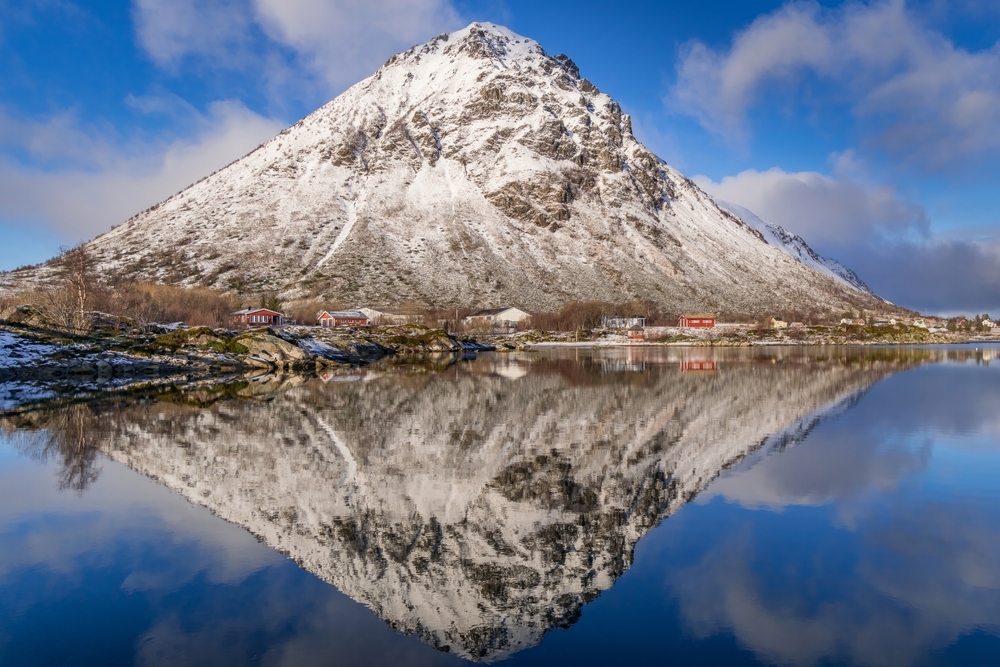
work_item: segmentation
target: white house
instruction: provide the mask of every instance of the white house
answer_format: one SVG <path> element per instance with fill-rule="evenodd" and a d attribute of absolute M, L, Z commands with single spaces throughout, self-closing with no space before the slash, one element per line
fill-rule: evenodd
<path fill-rule="evenodd" d="M 393 325 L 401 324 L 420 323 L 424 318 L 420 315 L 386 311 L 381 311 L 370 308 L 358 308 L 357 310 L 365 315 L 372 324 Z"/>
<path fill-rule="evenodd" d="M 463 319 L 466 325 L 483 325 L 512 327 L 518 323 L 523 322 L 531 318 L 530 314 L 515 307 L 506 307 L 502 308 L 488 309 L 478 311 Z"/>
<path fill-rule="evenodd" d="M 645 328 L 646 324 L 646 318 L 642 316 L 627 316 L 614 315 L 610 316 L 602 316 L 602 328 L 609 329 L 619 329 L 626 330 L 634 326 Z"/>

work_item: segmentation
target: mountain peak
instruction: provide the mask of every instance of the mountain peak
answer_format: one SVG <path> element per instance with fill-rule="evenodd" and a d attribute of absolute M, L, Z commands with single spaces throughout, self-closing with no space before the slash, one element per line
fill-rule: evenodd
<path fill-rule="evenodd" d="M 246 292 L 279 291 L 285 299 L 318 298 L 379 307 L 414 301 L 444 307 L 516 305 L 527 310 L 551 310 L 571 300 L 650 300 L 669 312 L 705 309 L 746 313 L 770 310 L 841 310 L 872 306 L 873 300 L 800 263 L 771 245 L 739 218 L 724 213 L 695 184 L 654 155 L 633 137 L 630 119 L 616 102 L 587 80 L 567 55 L 549 56 L 538 43 L 495 24 L 475 23 L 391 57 L 379 70 L 242 159 L 91 242 L 89 246 L 104 269 L 136 279 L 231 288 Z"/>

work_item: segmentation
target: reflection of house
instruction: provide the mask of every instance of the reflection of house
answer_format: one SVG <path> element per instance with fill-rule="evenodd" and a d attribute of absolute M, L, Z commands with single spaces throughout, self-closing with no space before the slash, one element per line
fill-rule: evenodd
<path fill-rule="evenodd" d="M 233 324 L 240 326 L 281 326 L 284 322 L 284 317 L 282 313 L 264 308 L 247 308 L 231 313 Z"/>
<path fill-rule="evenodd" d="M 637 325 L 633 325 L 627 329 L 629 340 L 636 341 L 641 341 L 645 340 L 645 331 L 642 326 Z"/>
<path fill-rule="evenodd" d="M 716 322 L 716 318 L 714 314 L 685 314 L 680 317 L 679 322 L 679 327 L 686 328 L 711 328 L 715 326 Z"/>
<path fill-rule="evenodd" d="M 330 328 L 344 326 L 367 326 L 369 323 L 369 318 L 363 313 L 359 311 L 322 311 L 318 317 L 320 326 Z"/>
<path fill-rule="evenodd" d="M 602 328 L 609 329 L 628 329 L 634 326 L 644 328 L 646 324 L 646 318 L 641 316 L 628 316 L 612 315 L 612 316 L 602 316 Z"/>
<path fill-rule="evenodd" d="M 367 376 L 367 372 L 359 369 L 354 369 L 346 371 L 341 370 L 335 371 L 326 371 L 318 375 L 322 381 L 327 383 L 332 382 L 351 382 L 364 380 Z"/>
<path fill-rule="evenodd" d="M 716 362 L 713 360 L 682 360 L 680 363 L 680 368 L 681 372 L 712 372 L 716 371 Z"/>
<path fill-rule="evenodd" d="M 514 307 L 506 307 L 502 308 L 488 309 L 477 311 L 463 320 L 466 325 L 488 325 L 494 327 L 512 327 L 518 323 L 526 321 L 530 318 L 530 314 Z"/>
<path fill-rule="evenodd" d="M 777 318 L 772 317 L 769 322 L 770 329 L 778 329 L 787 328 L 789 324 L 785 321 Z"/>

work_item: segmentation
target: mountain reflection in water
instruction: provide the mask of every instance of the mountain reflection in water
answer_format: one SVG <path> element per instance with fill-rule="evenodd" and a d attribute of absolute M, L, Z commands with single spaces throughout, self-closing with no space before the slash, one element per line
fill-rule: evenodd
<path fill-rule="evenodd" d="M 350 597 L 367 605 L 392 627 L 441 649 L 470 659 L 494 661 L 539 643 L 547 629 L 575 624 L 584 608 L 632 566 L 637 542 L 666 517 L 693 500 L 726 470 L 766 471 L 789 456 L 767 457 L 800 443 L 820 421 L 853 405 L 865 391 L 890 374 L 950 357 L 982 359 L 982 352 L 917 349 L 635 349 L 606 351 L 566 349 L 535 354 L 491 354 L 441 368 L 387 366 L 317 378 L 264 377 L 225 386 L 173 391 L 124 400 L 32 410 L 4 418 L 6 428 L 20 432 L 24 448 L 63 457 L 61 485 L 81 491 L 97 479 L 96 452 L 122 463 L 245 529 Z M 680 598 L 690 597 L 688 624 L 702 634 L 725 627 L 725 590 L 710 598 L 696 595 L 692 582 L 739 590 L 743 568 L 722 559 L 707 580 L 703 565 L 682 567 L 673 575 Z M 751 503 L 739 477 L 726 475 L 699 502 L 718 496 Z M 755 503 L 777 502 L 756 490 Z M 761 654 L 788 660 L 768 645 Z M 776 486 L 773 494 L 793 493 Z"/>

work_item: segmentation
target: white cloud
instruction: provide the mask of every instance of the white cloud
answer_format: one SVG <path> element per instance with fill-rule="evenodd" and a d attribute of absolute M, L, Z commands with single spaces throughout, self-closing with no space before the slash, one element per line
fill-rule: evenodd
<path fill-rule="evenodd" d="M 159 65 L 174 68 L 185 56 L 198 55 L 216 59 L 223 58 L 226 65 L 231 66 L 235 56 L 247 50 L 250 38 L 248 34 L 253 18 L 252 8 L 247 0 L 134 0 L 133 15 L 137 36 L 140 44 Z"/>
<path fill-rule="evenodd" d="M 825 10 L 815 3 L 793 3 L 760 18 L 735 36 L 728 50 L 715 50 L 696 40 L 683 46 L 675 84 L 667 103 L 696 117 L 707 128 L 731 137 L 745 137 L 747 112 L 769 91 L 777 88 L 792 89 L 811 76 L 831 85 L 833 97 L 848 103 L 861 123 L 865 140 L 910 163 L 931 171 L 1000 150 L 1000 73 L 1000 46 L 973 52 L 958 47 L 943 34 L 924 25 L 902 0 L 886 0 L 869 4 L 850 3 L 836 10 Z"/>
<path fill-rule="evenodd" d="M 325 2 L 310 0 L 255 0 L 258 19 L 262 27 L 272 39 L 293 49 L 317 72 L 323 75 L 333 88 L 349 85 L 369 75 L 391 55 L 430 38 L 439 33 L 461 27 L 460 17 L 448 0 L 332 0 Z"/>
<path fill-rule="evenodd" d="M 801 236 L 819 250 L 841 248 L 870 242 L 884 236 L 897 236 L 911 233 L 926 234 L 929 222 L 923 209 L 900 198 L 893 188 L 881 185 L 869 185 L 847 176 L 834 177 L 815 172 L 786 172 L 776 167 L 766 171 L 746 170 L 734 176 L 726 176 L 717 183 L 704 176 L 695 176 L 696 183 L 713 196 L 744 206 L 761 217 Z M 844 172 L 851 158 L 846 154 L 838 156 L 838 163 Z"/>
<path fill-rule="evenodd" d="M 206 114 L 190 113 L 187 117 L 194 130 L 190 135 L 159 143 L 121 142 L 114 135 L 99 129 L 81 127 L 72 116 L 62 115 L 45 122 L 33 121 L 10 126 L 4 117 L 2 125 L 16 129 L 0 137 L 5 148 L 26 152 L 31 160 L 30 166 L 9 157 L 0 159 L 0 222 L 43 223 L 65 238 L 82 240 L 105 231 L 146 207 L 175 193 L 201 176 L 206 175 L 245 154 L 280 131 L 285 123 L 253 113 L 239 102 L 221 101 L 212 104 Z M 53 161 L 58 167 L 48 169 L 38 165 Z"/>
<path fill-rule="evenodd" d="M 199 66 L 220 70 L 255 71 L 275 100 L 295 89 L 321 90 L 328 97 L 374 72 L 389 56 L 441 33 L 461 26 L 460 16 L 448 0 L 135 0 L 133 14 L 139 43 L 160 66 L 176 68 L 187 58 L 198 58 Z"/>

